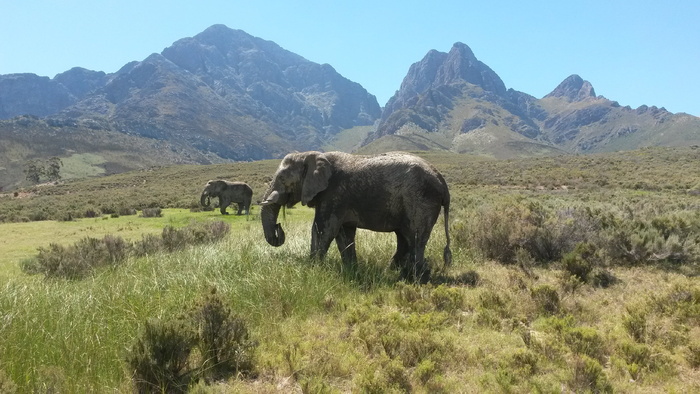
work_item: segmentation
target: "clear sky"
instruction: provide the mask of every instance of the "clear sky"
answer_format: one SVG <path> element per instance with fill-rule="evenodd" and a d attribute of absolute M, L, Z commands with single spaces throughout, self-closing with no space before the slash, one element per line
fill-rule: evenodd
<path fill-rule="evenodd" d="M 507 86 L 539 98 L 550 92 L 569 75 L 576 74 L 591 82 L 598 94 L 634 108 L 644 104 L 700 116 L 700 0 L 649 1 L 645 0 L 529 1 L 471 1 L 467 0 L 403 1 L 362 0 L 344 1 L 199 0 L 183 2 L 167 0 L 0 0 L 0 74 L 27 72 L 50 77 L 76 66 L 112 73 L 130 61 L 144 59 L 152 53 L 158 53 L 180 38 L 195 36 L 213 24 L 222 24 L 270 41 L 313 62 L 331 64 L 342 76 L 359 83 L 377 98 L 382 107 L 399 87 L 411 64 L 420 60 L 432 49 L 447 53 L 455 42 L 467 44 L 479 59 L 495 71 Z"/>

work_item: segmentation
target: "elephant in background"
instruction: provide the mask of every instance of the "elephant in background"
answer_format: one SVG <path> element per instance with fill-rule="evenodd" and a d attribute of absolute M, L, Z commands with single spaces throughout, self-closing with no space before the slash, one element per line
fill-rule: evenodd
<path fill-rule="evenodd" d="M 443 207 L 444 213 L 446 244 L 443 253 L 444 264 L 449 265 L 452 259 L 448 226 L 450 197 L 448 187 L 442 175 L 431 164 L 416 156 L 400 152 L 395 152 L 371 156 L 352 155 L 340 152 L 309 152 L 288 154 L 281 162 L 262 200 L 261 217 L 264 234 L 268 243 L 274 246 L 281 246 L 285 241 L 285 234 L 277 220 L 281 206 L 291 207 L 299 202 L 315 209 L 311 238 L 311 258 L 323 258 L 334 239 L 345 264 L 356 260 L 355 236 L 357 228 L 381 232 L 395 232 L 397 240 L 397 248 L 392 260 L 392 265 L 400 268 L 402 278 L 411 281 L 427 282 L 430 277 L 430 269 L 424 258 L 425 249 L 433 227 Z"/>
<path fill-rule="evenodd" d="M 238 206 L 237 214 L 241 216 L 243 209 L 248 215 L 252 199 L 253 191 L 249 185 L 243 182 L 219 180 L 211 180 L 207 182 L 201 195 L 200 204 L 206 207 L 210 206 L 210 197 L 219 197 L 220 214 L 227 215 L 226 208 L 232 203 L 236 203 Z"/>

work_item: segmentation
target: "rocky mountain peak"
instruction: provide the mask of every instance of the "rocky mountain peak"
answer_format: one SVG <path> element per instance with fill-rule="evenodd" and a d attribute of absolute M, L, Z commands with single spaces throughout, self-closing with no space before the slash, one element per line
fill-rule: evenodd
<path fill-rule="evenodd" d="M 80 98 L 84 97 L 89 93 L 104 86 L 107 83 L 108 77 L 103 71 L 94 71 L 79 67 L 75 67 L 67 71 L 56 75 L 53 80 L 65 86 L 75 97 Z"/>
<path fill-rule="evenodd" d="M 584 80 L 578 75 L 575 74 L 568 77 L 562 82 L 549 94 L 544 97 L 559 97 L 564 98 L 571 102 L 574 101 L 582 101 L 588 98 L 595 98 L 596 94 L 594 89 L 590 82 Z"/>
<path fill-rule="evenodd" d="M 461 80 L 478 86 L 487 91 L 490 91 L 500 96 L 505 95 L 506 91 L 505 85 L 498 75 L 486 65 L 477 59 L 471 49 L 465 44 L 458 42 L 453 45 L 438 73 L 435 83 L 437 85 L 447 85 Z"/>
<path fill-rule="evenodd" d="M 464 43 L 456 42 L 448 53 L 444 53 L 434 50 L 429 51 L 422 60 L 412 65 L 402 83 L 398 96 L 405 99 L 421 94 L 430 89 L 462 82 L 467 82 L 502 96 L 506 94 L 506 89 L 504 83 L 496 73 L 477 59 L 471 49 Z"/>

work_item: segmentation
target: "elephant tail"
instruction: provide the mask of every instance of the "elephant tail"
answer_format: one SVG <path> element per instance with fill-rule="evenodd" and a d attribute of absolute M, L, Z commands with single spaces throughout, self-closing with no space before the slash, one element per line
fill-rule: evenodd
<path fill-rule="evenodd" d="M 452 263 L 452 255 L 450 247 L 449 222 L 449 212 L 450 198 L 448 193 L 443 202 L 444 216 L 444 225 L 446 241 L 446 245 L 443 252 L 443 259 L 445 266 L 450 266 Z"/>

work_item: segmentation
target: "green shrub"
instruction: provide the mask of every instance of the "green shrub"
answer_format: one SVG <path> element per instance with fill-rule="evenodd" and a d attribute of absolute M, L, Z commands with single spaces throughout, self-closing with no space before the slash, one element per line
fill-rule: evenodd
<path fill-rule="evenodd" d="M 464 296 L 460 289 L 440 285 L 431 292 L 430 299 L 436 310 L 451 312 L 458 311 L 462 309 L 464 305 Z"/>
<path fill-rule="evenodd" d="M 37 257 L 29 259 L 23 259 L 20 263 L 20 267 L 23 272 L 30 274 L 42 273 L 47 277 L 55 277 L 71 279 L 81 279 L 100 267 L 117 265 L 125 261 L 132 253 L 137 257 L 155 253 L 164 249 L 170 252 L 181 249 L 188 245 L 219 241 L 230 232 L 230 224 L 218 221 L 201 224 L 196 223 L 181 229 L 177 229 L 171 226 L 165 227 L 160 238 L 153 235 L 143 235 L 141 240 L 131 243 L 118 236 L 108 234 L 101 239 L 87 237 L 70 246 L 64 246 L 52 243 L 47 247 L 39 247 Z"/>
<path fill-rule="evenodd" d="M 95 218 L 99 216 L 100 216 L 100 212 L 92 208 L 87 208 L 89 209 L 86 209 L 83 215 L 86 218 Z"/>
<path fill-rule="evenodd" d="M 638 370 L 640 374 L 645 371 L 655 372 L 663 368 L 672 368 L 667 358 L 661 353 L 656 351 L 650 346 L 646 344 L 639 344 L 627 341 L 620 343 L 619 346 L 618 353 L 631 368 Z"/>
<path fill-rule="evenodd" d="M 117 211 L 118 215 L 123 216 L 137 215 L 137 211 L 135 208 L 122 206 Z"/>
<path fill-rule="evenodd" d="M 129 368 L 136 391 L 140 393 L 185 393 L 189 385 L 193 380 L 193 370 L 189 360 L 190 355 L 196 342 L 196 334 L 186 325 L 179 321 L 166 321 L 153 320 L 146 322 L 143 330 L 127 357 L 126 361 Z"/>
<path fill-rule="evenodd" d="M 583 355 L 574 360 L 573 371 L 573 375 L 569 383 L 569 387 L 575 392 L 613 393 L 613 388 L 603 371 L 602 367 L 599 362 L 589 357 Z"/>
<path fill-rule="evenodd" d="M 700 342 L 696 340 L 690 344 L 688 346 L 686 353 L 686 359 L 691 367 L 695 369 L 700 368 Z"/>
<path fill-rule="evenodd" d="M 229 308 L 225 306 L 214 290 L 193 313 L 193 319 L 199 338 L 198 346 L 202 358 L 201 375 L 208 380 L 216 380 L 237 374 L 248 375 L 254 373 L 254 351 L 257 346 L 256 342 L 250 339 L 249 333 L 245 322 L 240 317 L 233 315 Z"/>
<path fill-rule="evenodd" d="M 164 249 L 163 238 L 153 234 L 144 234 L 141 239 L 135 242 L 133 246 L 134 253 L 136 257 L 141 257 L 152 254 L 156 253 Z"/>
<path fill-rule="evenodd" d="M 644 306 L 627 306 L 627 313 L 623 318 L 622 322 L 623 326 L 630 336 L 637 342 L 645 342 L 647 335 L 647 320 L 648 312 Z"/>
<path fill-rule="evenodd" d="M 495 312 L 501 317 L 506 317 L 509 315 L 510 301 L 508 296 L 490 289 L 488 289 L 481 292 L 478 297 L 478 305 L 482 308 L 487 310 L 491 310 Z"/>
<path fill-rule="evenodd" d="M 564 340 L 567 344 L 575 353 L 584 355 L 603 363 L 606 355 L 606 349 L 604 340 L 595 329 L 587 327 L 574 327 L 564 332 Z"/>
<path fill-rule="evenodd" d="M 564 269 L 569 275 L 574 276 L 582 282 L 588 282 L 589 276 L 594 266 L 592 259 L 595 257 L 596 251 L 595 247 L 589 243 L 579 243 L 572 252 L 565 254 L 562 260 L 562 264 Z"/>
<path fill-rule="evenodd" d="M 370 394 L 376 394 L 392 392 L 402 392 L 407 393 L 413 391 L 408 372 L 398 360 L 393 360 L 382 359 L 382 360 L 373 362 L 365 368 L 355 381 L 359 392 Z"/>
<path fill-rule="evenodd" d="M 420 362 L 415 368 L 413 372 L 413 376 L 420 382 L 425 385 L 429 380 L 434 379 L 439 376 L 440 372 L 438 367 L 434 361 L 429 359 L 425 359 Z"/>
<path fill-rule="evenodd" d="M 141 217 L 147 218 L 160 217 L 162 216 L 162 209 L 158 207 L 154 207 L 152 208 L 145 208 L 142 210 Z"/>
<path fill-rule="evenodd" d="M 528 349 L 518 349 L 511 357 L 508 367 L 518 374 L 527 377 L 535 375 L 539 371 L 538 362 L 538 357 L 535 353 Z"/>
<path fill-rule="evenodd" d="M 84 238 L 72 245 L 66 247 L 56 244 L 50 244 L 48 248 L 40 247 L 36 258 L 30 261 L 24 261 L 20 267 L 27 273 L 42 273 L 47 277 L 58 277 L 70 279 L 81 279 L 99 267 L 118 264 L 124 261 L 130 253 L 131 245 L 125 242 L 121 237 L 106 235 L 102 240 L 89 237 Z"/>
<path fill-rule="evenodd" d="M 543 285 L 532 288 L 530 294 L 538 309 L 542 314 L 549 315 L 557 314 L 560 309 L 560 299 L 557 290 L 548 285 Z"/>
<path fill-rule="evenodd" d="M 475 287 L 479 284 L 480 280 L 480 276 L 477 272 L 473 270 L 469 270 L 458 275 L 454 278 L 454 283 L 458 285 L 465 285 L 471 287 Z"/>

